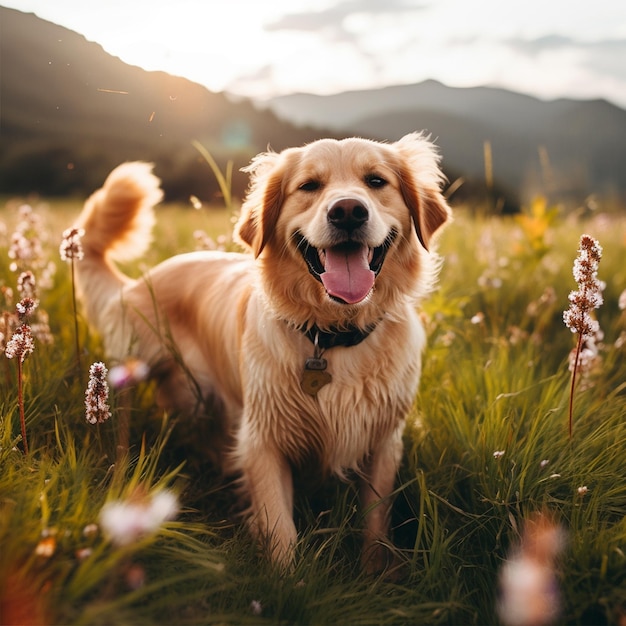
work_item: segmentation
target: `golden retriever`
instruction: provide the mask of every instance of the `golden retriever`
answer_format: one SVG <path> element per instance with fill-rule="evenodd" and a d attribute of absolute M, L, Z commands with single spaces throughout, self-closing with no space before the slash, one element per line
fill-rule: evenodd
<path fill-rule="evenodd" d="M 247 518 L 252 532 L 277 564 L 287 567 L 293 560 L 297 534 L 293 519 L 293 469 L 315 467 L 318 475 L 358 476 L 365 523 L 362 562 L 368 571 L 378 571 L 385 565 L 391 494 L 402 453 L 404 421 L 416 398 L 425 335 L 415 306 L 433 285 L 439 261 L 432 249 L 433 236 L 451 216 L 441 192 L 442 178 L 436 149 L 423 135 L 413 133 L 390 145 L 362 139 L 319 140 L 303 147 L 259 154 L 246 169 L 252 180 L 234 234 L 247 253 L 195 252 L 173 256 L 136 280 L 121 274 L 112 261 L 139 256 L 147 247 L 153 220 L 153 205 L 161 200 L 160 182 L 145 163 L 126 163 L 117 168 L 88 200 L 76 226 L 83 228 L 84 259 L 77 264 L 78 285 L 89 319 L 101 335 L 111 362 L 133 356 L 149 364 L 157 383 L 160 404 L 192 415 L 217 405 L 228 448 L 226 469 L 239 474 L 249 502 Z"/>

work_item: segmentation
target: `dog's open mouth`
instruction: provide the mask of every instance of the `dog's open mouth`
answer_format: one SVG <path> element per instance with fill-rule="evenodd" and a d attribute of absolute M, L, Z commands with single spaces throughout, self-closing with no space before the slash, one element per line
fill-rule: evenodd
<path fill-rule="evenodd" d="M 387 253 L 397 235 L 396 231 L 392 229 L 382 245 L 372 248 L 359 242 L 347 241 L 325 249 L 319 249 L 311 245 L 299 232 L 295 234 L 296 243 L 299 250 L 307 264 L 311 274 L 322 283 L 329 296 L 337 301 L 348 304 L 357 304 L 366 298 L 373 288 L 376 277 L 381 270 Z"/>

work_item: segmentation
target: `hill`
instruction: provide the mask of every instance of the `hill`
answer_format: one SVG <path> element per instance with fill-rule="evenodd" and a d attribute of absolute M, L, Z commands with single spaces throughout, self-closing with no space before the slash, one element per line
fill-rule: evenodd
<path fill-rule="evenodd" d="M 33 191 L 49 194 L 86 193 L 97 187 L 110 169 L 122 161 L 136 159 L 154 161 L 169 197 L 188 197 L 192 193 L 203 199 L 217 190 L 210 171 L 190 142 L 197 139 L 210 150 L 222 167 L 233 158 L 236 170 L 269 145 L 278 150 L 289 145 L 307 142 L 329 133 L 323 130 L 299 127 L 279 119 L 270 111 L 259 110 L 249 101 L 232 101 L 226 95 L 213 93 L 196 83 L 160 72 L 147 72 L 108 54 L 98 45 L 73 32 L 32 15 L 0 7 L 0 137 L 0 193 L 27 193 Z M 235 192 L 243 193 L 247 177 L 235 171 L 234 182 Z"/>
<path fill-rule="evenodd" d="M 267 106 L 284 119 L 300 124 L 312 124 L 354 133 L 393 140 L 414 129 L 425 129 L 437 140 L 444 156 L 444 166 L 472 177 L 484 176 L 483 145 L 486 140 L 491 143 L 495 177 L 515 191 L 552 193 L 561 197 L 570 197 L 579 201 L 590 193 L 626 197 L 626 111 L 602 100 L 584 101 L 564 99 L 548 102 L 502 89 L 486 87 L 470 88 L 451 88 L 434 81 L 426 81 L 419 84 L 349 92 L 328 96 L 296 94 L 268 100 Z"/>
<path fill-rule="evenodd" d="M 393 141 L 408 132 L 426 129 L 442 149 L 444 169 L 451 180 L 461 177 L 466 181 L 455 198 L 485 195 L 483 148 L 485 141 L 491 142 L 497 195 L 516 205 L 518 198 L 539 193 L 580 203 L 591 193 L 626 201 L 626 112 L 604 101 L 558 100 L 550 103 L 497 88 L 449 88 L 435 81 L 327 96 L 296 94 L 258 104 L 212 92 L 189 80 L 128 65 L 78 34 L 32 15 L 0 6 L 0 193 L 86 194 L 98 186 L 109 170 L 122 161 L 137 159 L 153 161 L 169 198 L 187 198 L 192 194 L 206 200 L 218 193 L 216 181 L 191 143 L 195 139 L 209 149 L 223 169 L 228 160 L 234 161 L 233 192 L 242 195 L 248 180 L 237 170 L 268 145 L 277 150 L 327 136 L 357 135 Z"/>

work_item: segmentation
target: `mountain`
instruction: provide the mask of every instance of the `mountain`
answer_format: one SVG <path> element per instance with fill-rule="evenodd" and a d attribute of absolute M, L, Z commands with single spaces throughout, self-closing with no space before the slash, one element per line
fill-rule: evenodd
<path fill-rule="evenodd" d="M 248 178 L 237 171 L 254 155 L 270 146 L 276 150 L 314 140 L 329 132 L 298 126 L 281 120 L 271 111 L 259 110 L 249 101 L 233 101 L 223 94 L 213 93 L 196 83 L 160 72 L 147 72 L 108 54 L 98 45 L 71 31 L 26 13 L 0 7 L 0 193 L 27 193 L 32 191 L 47 194 L 87 193 L 98 187 L 110 169 L 122 161 L 140 159 L 154 162 L 169 197 L 189 198 L 190 193 L 204 199 L 218 190 L 209 168 L 191 142 L 196 139 L 209 149 L 222 168 L 230 158 L 234 161 L 234 191 L 242 194 Z"/>
<path fill-rule="evenodd" d="M 238 170 L 258 152 L 306 143 L 323 136 L 341 137 L 355 134 L 376 139 L 394 140 L 408 132 L 425 129 L 442 149 L 444 170 L 452 182 L 462 177 L 465 182 L 452 199 L 489 197 L 503 198 L 508 209 L 535 193 L 544 193 L 555 200 L 581 203 L 591 193 L 626 201 L 626 112 L 604 101 L 560 100 L 549 102 L 495 88 L 454 89 L 433 81 L 412 85 L 323 96 L 296 94 L 257 104 L 214 92 L 185 79 L 128 65 L 78 34 L 29 14 L 0 6 L 0 193 L 85 194 L 99 186 L 109 170 L 122 161 L 139 159 L 154 162 L 168 197 L 210 199 L 219 192 L 214 176 L 191 142 L 197 140 L 211 152 L 223 170 L 229 160 L 234 162 L 233 192 L 242 196 L 248 178 Z M 496 190 L 485 190 L 483 147 L 487 140 L 491 144 Z"/>
<path fill-rule="evenodd" d="M 484 177 L 484 142 L 491 143 L 494 176 L 509 189 L 522 195 L 540 192 L 581 201 L 591 193 L 626 198 L 626 111 L 602 100 L 582 101 L 563 99 L 548 102 L 502 89 L 486 87 L 470 88 L 451 88 L 431 80 L 419 84 L 349 92 L 326 96 L 297 94 L 279 97 L 267 102 L 266 106 L 282 118 L 300 124 L 310 124 L 376 138 L 394 140 L 413 130 L 426 130 L 441 148 L 444 166 L 472 179 Z"/>

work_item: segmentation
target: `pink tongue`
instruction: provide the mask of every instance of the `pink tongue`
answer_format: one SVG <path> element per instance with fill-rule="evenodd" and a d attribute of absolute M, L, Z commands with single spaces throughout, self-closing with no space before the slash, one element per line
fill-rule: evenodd
<path fill-rule="evenodd" d="M 370 269 L 368 261 L 368 250 L 366 246 L 351 248 L 330 248 L 325 250 L 325 272 L 321 274 L 321 280 L 328 294 L 338 298 L 349 304 L 354 304 L 363 300 L 369 293 L 374 285 L 375 273 Z"/>

